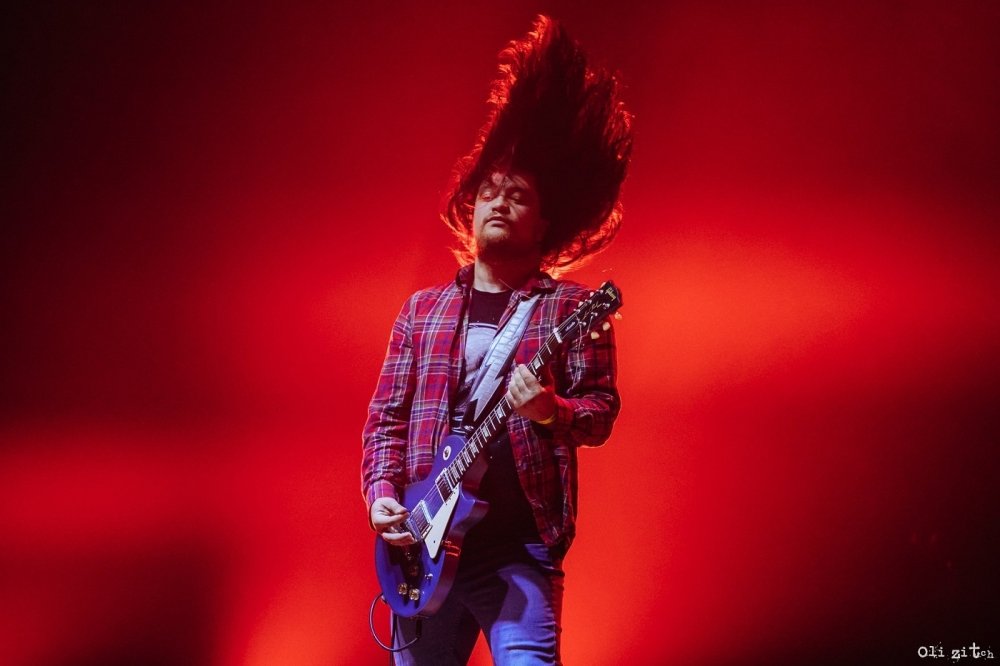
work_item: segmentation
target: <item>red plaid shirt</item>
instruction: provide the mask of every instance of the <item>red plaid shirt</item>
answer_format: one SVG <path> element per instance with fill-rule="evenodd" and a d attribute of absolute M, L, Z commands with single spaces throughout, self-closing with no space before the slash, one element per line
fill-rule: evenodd
<path fill-rule="evenodd" d="M 388 348 L 363 431 L 362 489 L 369 508 L 377 497 L 399 497 L 402 487 L 429 474 L 438 442 L 448 433 L 450 404 L 459 382 L 465 343 L 464 315 L 472 283 L 472 265 L 461 268 L 453 282 L 416 292 L 405 303 L 392 328 Z M 616 386 L 616 354 L 611 330 L 596 340 L 584 335 L 559 349 L 550 363 L 557 397 L 556 422 L 540 426 L 515 413 L 508 420 L 508 431 L 518 475 L 544 544 L 568 548 L 575 532 L 577 489 L 577 446 L 599 446 L 607 440 L 621 404 Z M 515 356 L 515 364 L 527 364 L 556 325 L 566 318 L 589 292 L 587 287 L 540 273 L 515 292 L 499 324 L 503 327 L 519 300 L 537 292 L 542 294 Z"/>

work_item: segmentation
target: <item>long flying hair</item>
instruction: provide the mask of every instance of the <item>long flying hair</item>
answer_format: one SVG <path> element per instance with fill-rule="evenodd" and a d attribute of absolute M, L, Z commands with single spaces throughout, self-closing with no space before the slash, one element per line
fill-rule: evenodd
<path fill-rule="evenodd" d="M 611 243 L 621 224 L 622 210 L 619 197 L 632 149 L 631 115 L 619 98 L 619 82 L 613 74 L 589 67 L 584 53 L 557 21 L 538 15 L 531 30 L 523 39 L 515 40 L 499 53 L 499 71 L 490 88 L 487 118 L 470 153 L 459 160 L 444 205 L 443 218 L 460 242 L 454 253 L 461 263 L 468 263 L 476 256 L 471 217 L 480 183 L 496 169 L 523 171 L 534 176 L 539 192 L 542 216 L 549 224 L 542 241 L 542 268 L 554 274 L 569 271 Z"/>

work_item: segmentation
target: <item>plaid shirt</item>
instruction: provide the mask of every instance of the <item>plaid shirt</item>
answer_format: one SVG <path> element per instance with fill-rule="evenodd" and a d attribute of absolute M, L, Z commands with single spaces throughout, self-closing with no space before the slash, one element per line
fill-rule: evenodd
<path fill-rule="evenodd" d="M 363 432 L 362 489 L 369 508 L 377 497 L 399 498 L 403 486 L 428 476 L 439 441 L 448 434 L 450 406 L 459 383 L 465 344 L 465 313 L 472 285 L 472 265 L 461 268 L 453 282 L 416 292 L 407 300 L 393 326 L 385 358 Z M 585 335 L 559 349 L 550 363 L 557 397 L 556 420 L 544 427 L 514 413 L 507 423 L 517 473 L 544 543 L 566 549 L 574 537 L 577 497 L 577 446 L 601 446 L 609 436 L 621 404 L 616 386 L 616 360 L 613 336 L 610 330 L 596 341 Z M 557 324 L 567 317 L 590 291 L 585 286 L 539 274 L 514 293 L 499 325 L 503 326 L 515 310 L 518 301 L 537 292 L 542 294 L 515 356 L 515 364 L 528 363 Z"/>

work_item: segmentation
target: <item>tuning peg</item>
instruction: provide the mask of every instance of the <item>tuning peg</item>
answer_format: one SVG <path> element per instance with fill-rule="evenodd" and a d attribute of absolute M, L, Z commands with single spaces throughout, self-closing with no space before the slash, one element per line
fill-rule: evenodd
<path fill-rule="evenodd" d="M 596 331 L 594 331 L 590 333 L 590 335 L 591 339 L 596 340 L 600 338 L 600 333 Z"/>
<path fill-rule="evenodd" d="M 619 312 L 615 312 L 614 315 L 613 315 L 616 320 L 621 320 L 622 318 L 622 314 Z"/>
<path fill-rule="evenodd" d="M 610 330 L 611 326 L 610 322 L 605 321 L 602 325 L 602 331 L 606 331 Z"/>

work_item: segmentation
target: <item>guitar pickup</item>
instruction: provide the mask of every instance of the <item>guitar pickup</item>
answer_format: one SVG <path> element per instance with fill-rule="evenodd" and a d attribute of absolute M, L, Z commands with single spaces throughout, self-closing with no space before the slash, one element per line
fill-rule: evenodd
<path fill-rule="evenodd" d="M 424 522 L 429 523 L 431 522 L 433 517 L 428 510 L 425 503 L 422 499 L 414 510 L 415 512 L 419 510 L 420 514 L 423 518 Z"/>

